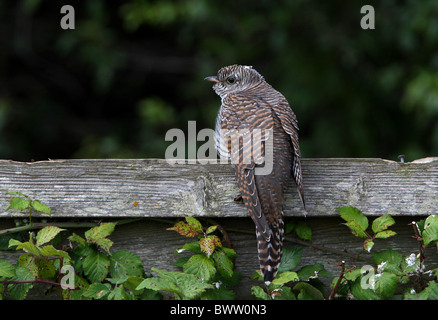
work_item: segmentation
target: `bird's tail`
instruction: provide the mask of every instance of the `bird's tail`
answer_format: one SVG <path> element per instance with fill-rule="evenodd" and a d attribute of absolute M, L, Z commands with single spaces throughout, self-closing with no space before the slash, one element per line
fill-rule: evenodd
<path fill-rule="evenodd" d="M 281 261 L 283 243 L 284 231 L 284 224 L 281 218 L 277 226 L 271 226 L 271 235 L 268 237 L 266 237 L 266 233 L 260 232 L 256 226 L 256 233 L 258 244 L 258 254 L 260 266 L 260 269 L 264 278 L 265 283 L 268 285 L 272 282 L 276 275 Z"/>

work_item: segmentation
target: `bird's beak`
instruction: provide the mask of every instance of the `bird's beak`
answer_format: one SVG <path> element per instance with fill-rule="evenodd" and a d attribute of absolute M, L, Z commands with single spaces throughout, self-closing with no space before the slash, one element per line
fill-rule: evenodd
<path fill-rule="evenodd" d="M 204 79 L 204 80 L 217 83 L 220 82 L 217 77 L 218 76 L 210 76 L 205 78 Z"/>

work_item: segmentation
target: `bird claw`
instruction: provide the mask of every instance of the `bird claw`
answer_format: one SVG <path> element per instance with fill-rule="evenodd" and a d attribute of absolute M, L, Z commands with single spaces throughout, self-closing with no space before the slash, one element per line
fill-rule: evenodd
<path fill-rule="evenodd" d="M 243 202 L 242 196 L 239 194 L 234 198 L 235 203 L 236 202 Z"/>

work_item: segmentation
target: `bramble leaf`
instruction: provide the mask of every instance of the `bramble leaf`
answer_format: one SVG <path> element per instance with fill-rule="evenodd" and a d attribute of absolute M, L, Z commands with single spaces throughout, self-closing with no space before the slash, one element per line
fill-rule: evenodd
<path fill-rule="evenodd" d="M 126 251 L 120 250 L 113 253 L 110 259 L 111 262 L 110 267 L 111 276 L 114 278 L 125 278 L 136 276 L 142 276 L 144 272 L 141 259 L 133 253 Z"/>
<path fill-rule="evenodd" d="M 196 275 L 197 277 L 202 279 L 206 281 L 212 280 L 216 273 L 216 269 L 213 260 L 202 254 L 198 254 L 193 256 L 184 264 L 183 269 L 184 272 Z"/>
<path fill-rule="evenodd" d="M 378 265 L 382 263 L 383 262 L 388 261 L 398 266 L 399 266 L 403 259 L 402 254 L 392 249 L 388 249 L 378 252 L 372 253 L 372 255 L 374 262 Z"/>
<path fill-rule="evenodd" d="M 216 250 L 213 254 L 212 257 L 215 261 L 217 265 L 217 271 L 225 278 L 230 278 L 233 276 L 233 272 L 234 266 L 233 262 L 225 250 L 222 250 L 226 248 L 221 248 L 220 250 Z"/>
<path fill-rule="evenodd" d="M 288 271 L 287 272 L 283 272 L 278 274 L 276 278 L 271 282 L 276 285 L 281 285 L 292 281 L 296 281 L 300 279 L 299 278 L 296 272 L 292 272 Z"/>
<path fill-rule="evenodd" d="M 422 233 L 422 237 L 425 245 L 427 245 L 432 242 L 438 240 L 438 216 L 436 215 L 430 215 L 425 221 L 424 225 L 424 229 Z"/>
<path fill-rule="evenodd" d="M 178 221 L 173 227 L 165 229 L 168 230 L 173 230 L 177 232 L 181 235 L 187 237 L 194 237 L 200 234 L 200 233 L 193 229 L 192 226 L 191 226 L 183 221 Z"/>
<path fill-rule="evenodd" d="M 51 208 L 48 206 L 42 203 L 41 201 L 37 200 L 32 200 L 31 205 L 36 211 L 44 213 L 49 215 L 50 217 L 51 213 Z"/>
<path fill-rule="evenodd" d="M 218 227 L 218 225 L 215 225 L 208 227 L 205 233 L 208 234 L 209 234 L 215 231 Z"/>
<path fill-rule="evenodd" d="M 345 220 L 346 224 L 355 236 L 363 238 L 367 238 L 368 237 L 365 231 L 368 227 L 368 219 L 361 211 L 356 208 L 349 206 L 345 206 L 347 207 L 342 207 L 338 208 L 341 218 Z"/>
<path fill-rule="evenodd" d="M 302 221 L 300 221 L 296 224 L 295 229 L 295 231 L 298 237 L 304 240 L 306 240 L 310 241 L 312 236 L 312 231 L 311 229 L 306 222 Z"/>
<path fill-rule="evenodd" d="M 93 250 L 89 255 L 84 258 L 83 262 L 83 266 L 84 272 L 88 279 L 92 282 L 102 282 L 107 276 L 109 270 L 110 262 L 109 258 L 103 253 Z"/>
<path fill-rule="evenodd" d="M 85 237 L 88 241 L 93 242 L 97 242 L 97 240 L 105 238 L 111 234 L 114 230 L 116 223 L 102 223 L 102 224 L 96 227 L 94 227 L 89 230 L 85 232 Z"/>
<path fill-rule="evenodd" d="M 374 275 L 374 281 L 375 279 L 374 287 L 375 291 L 385 297 L 391 297 L 394 293 L 397 287 L 397 277 L 395 274 L 388 272 L 382 272 L 384 273 Z"/>
<path fill-rule="evenodd" d="M 206 290 L 214 287 L 210 284 L 206 283 L 192 274 L 188 274 L 180 272 L 171 272 L 153 268 L 151 270 L 157 274 L 159 278 L 155 277 L 146 279 L 142 281 L 136 289 L 137 290 L 141 289 L 146 288 L 158 291 L 159 290 L 169 291 L 174 293 L 177 295 L 176 298 L 183 299 L 192 299 Z"/>
<path fill-rule="evenodd" d="M 10 199 L 10 203 L 6 211 L 12 209 L 16 209 L 22 211 L 28 208 L 31 202 L 29 200 L 17 197 L 13 197 Z"/>
<path fill-rule="evenodd" d="M 391 230 L 383 230 L 385 231 L 378 232 L 375 236 L 375 238 L 381 239 L 385 239 L 390 237 L 396 235 L 396 232 L 395 232 Z"/>
<path fill-rule="evenodd" d="M 297 247 L 293 248 L 284 248 L 283 250 L 282 259 L 279 267 L 278 272 L 290 271 L 296 267 L 298 266 L 301 261 L 302 254 L 303 248 Z"/>
<path fill-rule="evenodd" d="M 375 219 L 372 224 L 372 229 L 374 233 L 378 233 L 385 230 L 390 226 L 392 226 L 395 222 L 395 221 L 389 214 L 385 214 Z"/>
<path fill-rule="evenodd" d="M 15 276 L 15 270 L 14 266 L 10 263 L 4 260 L 0 260 L 0 277 L 11 277 Z"/>
<path fill-rule="evenodd" d="M 37 234 L 36 239 L 36 245 L 39 246 L 51 241 L 54 237 L 55 238 L 58 233 L 65 230 L 66 229 L 62 229 L 55 226 L 47 226 L 39 231 Z"/>
<path fill-rule="evenodd" d="M 222 247 L 222 244 L 220 240 L 217 236 L 213 235 L 208 235 L 208 236 L 199 240 L 201 250 L 208 256 L 211 256 L 213 253 L 216 247 Z"/>
<path fill-rule="evenodd" d="M 364 242 L 363 247 L 365 251 L 370 252 L 373 246 L 374 246 L 374 242 L 370 239 L 366 239 Z"/>
<path fill-rule="evenodd" d="M 259 286 L 253 286 L 251 289 L 251 294 L 255 296 L 258 299 L 263 300 L 267 300 L 268 298 L 268 294 Z"/>

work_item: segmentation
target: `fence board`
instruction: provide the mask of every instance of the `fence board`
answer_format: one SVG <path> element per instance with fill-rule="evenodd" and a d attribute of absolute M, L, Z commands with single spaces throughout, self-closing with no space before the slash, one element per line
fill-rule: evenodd
<path fill-rule="evenodd" d="M 4 160 L 0 160 L 0 217 L 24 215 L 18 212 L 6 211 L 11 196 L 7 192 L 18 191 L 40 200 L 52 207 L 52 215 L 56 217 L 175 217 L 188 215 L 210 217 L 242 217 L 248 215 L 243 205 L 232 201 L 238 192 L 231 167 L 226 164 L 178 164 L 172 165 L 161 159 L 115 159 L 102 160 L 62 160 L 33 162 L 29 163 Z M 410 216 L 435 214 L 438 206 L 438 158 L 427 158 L 407 163 L 403 163 L 379 159 L 351 159 L 330 158 L 326 159 L 302 159 L 304 187 L 308 217 L 337 216 L 337 207 L 348 205 L 356 206 L 368 215 L 379 215 L 385 213 Z M 303 216 L 305 213 L 299 201 L 295 187 L 292 182 L 285 199 L 284 212 L 286 216 Z"/>

